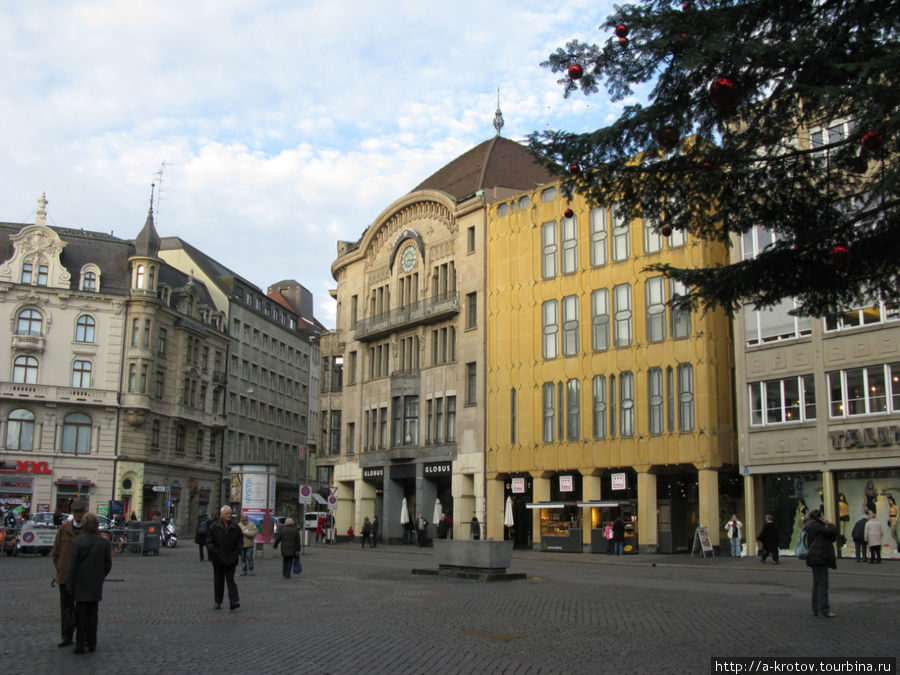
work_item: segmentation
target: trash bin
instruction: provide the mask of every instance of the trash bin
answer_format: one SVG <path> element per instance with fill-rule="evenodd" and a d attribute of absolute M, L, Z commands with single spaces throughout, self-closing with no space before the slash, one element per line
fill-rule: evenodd
<path fill-rule="evenodd" d="M 130 552 L 137 554 L 142 552 L 143 547 L 144 533 L 144 529 L 141 522 L 132 520 L 127 522 L 125 529 L 125 544 Z"/>
<path fill-rule="evenodd" d="M 142 555 L 147 555 L 151 553 L 158 556 L 161 542 L 161 533 L 162 523 L 154 521 L 142 521 L 143 531 L 143 535 Z"/>

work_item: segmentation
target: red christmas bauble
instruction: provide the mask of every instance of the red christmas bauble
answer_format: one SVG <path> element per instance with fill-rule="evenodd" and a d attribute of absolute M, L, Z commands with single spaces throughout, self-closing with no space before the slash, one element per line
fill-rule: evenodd
<path fill-rule="evenodd" d="M 726 109 L 731 107 L 736 104 L 740 96 L 740 91 L 737 85 L 729 78 L 721 77 L 714 80 L 709 87 L 709 94 L 712 104 L 719 109 Z"/>
<path fill-rule="evenodd" d="M 580 165 L 576 163 L 571 163 L 568 168 L 571 174 L 576 176 L 581 174 L 582 170 Z"/>
<path fill-rule="evenodd" d="M 851 261 L 852 255 L 850 251 L 846 246 L 836 245 L 831 248 L 829 252 L 829 256 L 832 263 L 836 265 L 846 265 Z"/>
<path fill-rule="evenodd" d="M 577 64 L 572 64 L 568 69 L 568 74 L 569 78 L 573 80 L 577 80 L 581 78 L 583 74 L 583 70 L 581 66 Z"/>
<path fill-rule="evenodd" d="M 878 152 L 884 145 L 884 137 L 880 132 L 872 130 L 866 133 L 861 140 L 861 144 L 864 149 L 869 152 Z"/>
<path fill-rule="evenodd" d="M 624 24 L 619 24 L 615 29 L 615 33 L 617 37 L 622 38 L 627 37 L 629 31 L 628 27 Z"/>
<path fill-rule="evenodd" d="M 685 11 L 689 10 L 691 8 L 691 4 L 688 2 L 684 2 L 682 5 L 682 10 Z"/>
<path fill-rule="evenodd" d="M 658 131 L 655 138 L 658 145 L 665 150 L 670 150 L 675 147 L 678 139 L 677 134 L 672 128 L 667 127 Z"/>
<path fill-rule="evenodd" d="M 710 172 L 715 168 L 713 163 L 707 161 L 703 163 L 702 168 L 705 172 Z"/>
<path fill-rule="evenodd" d="M 568 208 L 564 210 L 564 217 L 568 219 L 570 219 L 574 216 L 574 212 L 572 209 Z"/>
<path fill-rule="evenodd" d="M 619 39 L 619 43 L 622 47 L 626 47 L 629 43 L 629 39 L 627 37 L 623 37 Z"/>
<path fill-rule="evenodd" d="M 666 237 L 669 237 L 672 233 L 672 229 L 668 226 L 663 226 L 661 229 L 661 234 Z"/>

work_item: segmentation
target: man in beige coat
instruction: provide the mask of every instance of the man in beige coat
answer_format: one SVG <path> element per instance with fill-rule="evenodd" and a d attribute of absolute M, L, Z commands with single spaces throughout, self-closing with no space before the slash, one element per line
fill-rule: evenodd
<path fill-rule="evenodd" d="M 881 551 L 883 540 L 884 531 L 881 523 L 877 521 L 875 513 L 869 512 L 868 517 L 869 519 L 865 526 L 865 536 L 870 554 L 870 563 L 881 563 Z"/>
<path fill-rule="evenodd" d="M 75 604 L 73 596 L 67 590 L 67 581 L 70 562 L 70 555 L 72 543 L 76 537 L 81 534 L 81 524 L 87 505 L 79 499 L 71 505 L 73 519 L 69 521 L 63 522 L 58 529 L 55 537 L 52 556 L 56 572 L 55 582 L 59 589 L 61 630 L 62 640 L 58 643 L 58 647 L 64 647 L 72 644 L 75 630 Z"/>
<path fill-rule="evenodd" d="M 242 567 L 241 576 L 254 575 L 254 561 L 253 557 L 255 546 L 255 539 L 258 529 L 255 523 L 249 520 L 247 513 L 245 511 L 240 518 L 239 526 L 243 536 L 241 553 Z"/>

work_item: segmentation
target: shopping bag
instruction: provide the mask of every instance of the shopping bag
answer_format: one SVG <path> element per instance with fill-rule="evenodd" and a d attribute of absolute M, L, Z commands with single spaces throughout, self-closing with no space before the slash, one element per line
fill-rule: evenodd
<path fill-rule="evenodd" d="M 298 575 L 302 573 L 302 564 L 300 560 L 299 555 L 296 555 L 293 564 L 293 574 Z"/>

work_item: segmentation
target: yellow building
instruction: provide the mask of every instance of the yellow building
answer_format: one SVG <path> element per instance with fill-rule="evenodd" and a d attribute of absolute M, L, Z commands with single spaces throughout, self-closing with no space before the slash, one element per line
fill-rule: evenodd
<path fill-rule="evenodd" d="M 723 312 L 676 311 L 665 304 L 680 288 L 645 267 L 661 261 L 684 267 L 727 262 L 726 247 L 696 240 L 677 231 L 663 237 L 660 224 L 625 217 L 615 202 L 592 208 L 578 195 L 569 200 L 553 182 L 498 201 L 489 206 L 487 230 L 486 466 L 487 536 L 553 551 L 606 551 L 603 526 L 620 515 L 626 524 L 625 552 L 673 552 L 690 548 L 698 524 L 709 527 L 713 544 L 718 544 L 723 514 L 739 508 L 741 486 L 736 470 L 733 411 L 733 352 L 730 320 Z M 512 527 L 508 526 L 507 504 L 512 507 Z"/>

